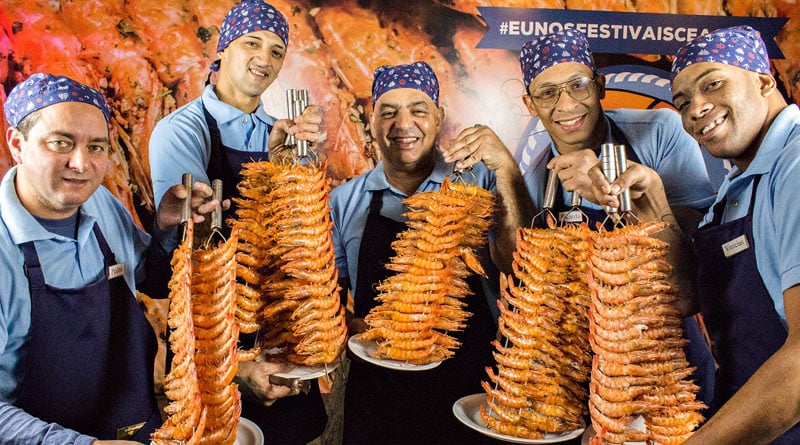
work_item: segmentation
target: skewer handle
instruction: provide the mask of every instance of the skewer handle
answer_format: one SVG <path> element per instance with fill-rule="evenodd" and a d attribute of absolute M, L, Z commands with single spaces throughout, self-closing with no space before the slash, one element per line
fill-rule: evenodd
<path fill-rule="evenodd" d="M 610 143 L 605 143 L 601 145 L 601 163 L 603 172 L 608 182 L 611 183 L 618 178 L 615 144 Z M 607 206 L 603 206 L 605 212 L 609 214 L 617 212 L 617 208 Z"/>
<path fill-rule="evenodd" d="M 627 167 L 627 158 L 626 147 L 623 145 L 616 145 L 615 147 L 616 161 L 618 176 L 625 172 Z M 629 212 L 631 209 L 630 189 L 625 189 L 620 196 L 620 212 Z"/>
<path fill-rule="evenodd" d="M 217 200 L 218 204 L 212 214 L 211 219 L 211 229 L 214 230 L 214 229 L 218 230 L 222 228 L 222 208 L 221 204 L 222 196 L 222 191 L 223 185 L 221 179 L 214 179 L 212 182 L 212 200 Z"/>
<path fill-rule="evenodd" d="M 552 209 L 554 205 L 555 201 L 556 194 L 558 182 L 557 174 L 554 170 L 550 170 L 548 174 L 548 178 L 546 186 L 543 205 L 543 209 Z"/>
<path fill-rule="evenodd" d="M 181 210 L 181 215 L 180 220 L 181 224 L 185 224 L 191 219 L 192 213 L 191 205 L 193 182 L 193 178 L 191 173 L 184 173 L 182 176 L 182 184 L 187 192 L 187 197 L 183 200 Z"/>

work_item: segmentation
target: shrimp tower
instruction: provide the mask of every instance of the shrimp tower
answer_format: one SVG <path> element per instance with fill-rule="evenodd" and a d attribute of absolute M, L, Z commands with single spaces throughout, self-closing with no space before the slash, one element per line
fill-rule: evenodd
<path fill-rule="evenodd" d="M 340 304 L 338 280 L 332 236 L 329 202 L 330 180 L 325 177 L 326 165 L 257 162 L 244 164 L 243 179 L 238 186 L 243 198 L 237 200 L 237 222 L 242 228 L 242 239 L 237 257 L 240 264 L 237 274 L 240 280 L 237 316 L 246 322 L 251 333 L 260 330 L 259 347 L 279 350 L 290 362 L 308 366 L 329 364 L 338 358 L 345 346 L 347 334 L 344 307 Z"/>
<path fill-rule="evenodd" d="M 191 311 L 191 258 L 193 235 L 193 223 L 189 219 L 185 233 L 185 239 L 175 250 L 171 259 L 172 275 L 168 285 L 170 290 L 169 297 L 170 301 L 167 324 L 172 331 L 170 347 L 174 355 L 170 372 L 166 375 L 164 385 L 165 395 L 171 401 L 164 409 L 167 414 L 167 420 L 151 435 L 151 444 L 156 445 L 167 445 L 178 442 L 188 444 L 199 444 L 205 429 L 208 409 L 203 408 L 195 358 L 196 351 L 193 321 Z"/>
<path fill-rule="evenodd" d="M 489 366 L 486 370 L 491 382 L 483 381 L 482 385 L 487 394 L 486 404 L 481 406 L 481 417 L 488 427 L 502 434 L 529 439 L 543 439 L 547 433 L 558 434 L 582 428 L 588 394 L 586 383 L 589 379 L 591 359 L 588 340 L 588 319 L 589 292 L 586 271 L 586 257 L 591 233 L 586 225 L 554 227 L 545 229 L 518 228 L 513 267 L 514 276 L 501 276 L 501 295 L 509 307 L 500 302 L 499 329 L 504 338 L 503 344 L 498 341 L 493 342 L 497 372 Z"/>
<path fill-rule="evenodd" d="M 621 444 L 632 441 L 654 441 L 661 444 L 677 444 L 686 440 L 703 419 L 699 412 L 706 405 L 694 399 L 699 388 L 688 378 L 694 369 L 689 366 L 682 348 L 687 342 L 682 336 L 682 319 L 673 304 L 678 299 L 676 289 L 668 280 L 672 266 L 665 260 L 669 245 L 649 235 L 664 229 L 665 223 L 649 223 L 640 225 L 631 225 L 609 232 L 601 231 L 593 241 L 589 256 L 591 300 L 590 317 L 590 343 L 595 354 L 592 364 L 589 410 L 597 436 L 592 440 L 597 444 Z M 633 425 L 643 419 L 643 428 Z"/>
<path fill-rule="evenodd" d="M 385 268 L 398 273 L 379 284 L 377 299 L 380 303 L 371 310 L 365 319 L 370 328 L 362 334 L 364 340 L 377 340 L 378 346 L 374 354 L 378 358 L 399 360 L 414 364 L 422 364 L 445 360 L 453 356 L 460 343 L 445 332 L 460 331 L 466 327 L 466 319 L 472 314 L 462 309 L 467 303 L 462 299 L 472 293 L 465 279 L 473 273 L 486 275 L 473 249 L 485 245 L 494 207 L 494 195 L 480 187 L 462 182 L 451 182 L 447 177 L 439 190 L 419 193 L 403 200 L 409 209 L 405 214 L 408 228 L 391 244 L 395 254 Z"/>

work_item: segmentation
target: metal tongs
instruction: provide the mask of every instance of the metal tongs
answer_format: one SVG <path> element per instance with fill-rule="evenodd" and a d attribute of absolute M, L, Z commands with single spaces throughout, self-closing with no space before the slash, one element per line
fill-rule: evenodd
<path fill-rule="evenodd" d="M 551 222 L 556 220 L 553 211 L 557 189 L 558 181 L 558 177 L 555 170 L 549 170 L 543 202 L 542 210 L 535 215 L 534 216 L 531 222 L 531 227 L 536 227 L 535 222 L 537 218 L 543 218 L 546 228 Z"/>
<path fill-rule="evenodd" d="M 221 230 L 222 228 L 222 219 L 223 215 L 221 202 L 222 200 L 222 192 L 223 184 L 220 179 L 214 179 L 212 182 L 212 200 L 217 200 L 217 205 L 211 215 L 210 232 L 204 243 L 204 248 L 209 248 L 212 244 L 213 239 L 216 234 L 224 243 L 225 237 Z"/>
<path fill-rule="evenodd" d="M 309 94 L 308 90 L 302 89 L 290 89 L 286 91 L 288 118 L 293 120 L 301 116 L 303 112 L 309 104 Z M 287 134 L 284 145 L 294 149 L 293 153 L 296 160 L 310 159 L 314 157 L 314 153 L 308 151 L 308 141 L 296 138 L 295 135 Z"/>
<path fill-rule="evenodd" d="M 185 240 L 187 232 L 187 227 L 192 217 L 191 199 L 193 184 L 193 178 L 191 173 L 184 173 L 182 176 L 182 184 L 187 192 L 187 195 L 181 204 L 180 221 L 180 226 L 182 230 L 181 241 Z"/>
<path fill-rule="evenodd" d="M 625 145 L 617 145 L 610 143 L 601 144 L 601 163 L 603 172 L 608 182 L 613 183 L 620 175 L 626 171 L 627 165 L 627 155 Z M 620 207 L 616 208 L 607 206 L 603 207 L 607 214 L 618 224 L 624 224 L 623 218 L 636 218 L 631 212 L 630 190 L 626 189 L 620 193 L 619 197 Z"/>

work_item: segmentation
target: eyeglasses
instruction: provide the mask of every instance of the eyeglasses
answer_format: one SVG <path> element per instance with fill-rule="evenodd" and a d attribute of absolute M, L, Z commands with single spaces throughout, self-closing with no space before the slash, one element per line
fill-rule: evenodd
<path fill-rule="evenodd" d="M 594 92 L 594 88 L 596 75 L 591 78 L 584 76 L 578 77 L 556 85 L 549 85 L 538 88 L 531 94 L 531 98 L 536 105 L 542 108 L 550 108 L 554 106 L 560 98 L 562 91 L 566 91 L 574 100 L 581 101 L 589 98 Z"/>

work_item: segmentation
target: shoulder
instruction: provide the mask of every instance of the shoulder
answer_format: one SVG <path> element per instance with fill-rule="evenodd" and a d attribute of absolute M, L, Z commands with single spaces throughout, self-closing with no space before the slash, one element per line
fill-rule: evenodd
<path fill-rule="evenodd" d="M 667 108 L 651 109 L 633 109 L 622 108 L 618 109 L 605 110 L 605 114 L 620 126 L 631 125 L 681 125 L 680 115 L 676 111 Z"/>
<path fill-rule="evenodd" d="M 163 133 L 176 131 L 177 129 L 184 128 L 194 130 L 207 127 L 203 111 L 202 98 L 197 98 L 172 112 L 158 121 L 154 129 L 154 133 L 157 132 Z"/>
<path fill-rule="evenodd" d="M 366 184 L 367 178 L 370 172 L 366 172 L 349 180 L 333 189 L 330 196 L 331 202 L 338 202 L 344 200 L 350 199 L 351 197 L 363 195 L 366 191 Z"/>

